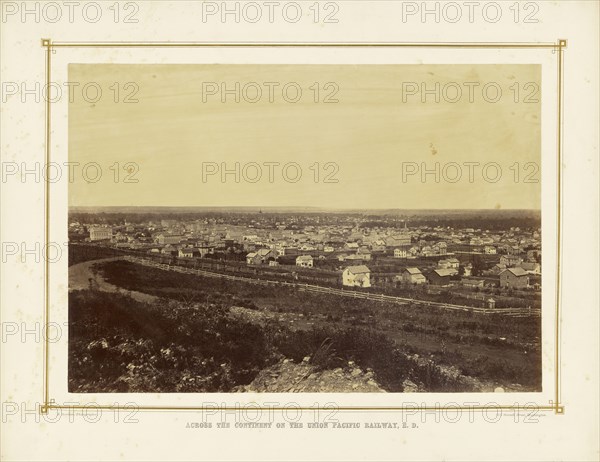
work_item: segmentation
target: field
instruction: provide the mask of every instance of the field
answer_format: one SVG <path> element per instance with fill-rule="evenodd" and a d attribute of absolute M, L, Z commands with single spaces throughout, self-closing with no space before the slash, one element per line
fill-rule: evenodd
<path fill-rule="evenodd" d="M 96 269 L 107 282 L 126 290 L 121 294 L 108 294 L 92 290 L 71 292 L 70 311 L 74 327 L 70 344 L 70 388 L 80 391 L 227 391 L 249 382 L 262 369 L 285 357 L 298 361 L 308 355 L 323 368 L 341 367 L 349 361 L 374 371 L 377 380 L 386 391 L 403 391 L 405 380 L 416 382 L 423 391 L 469 391 L 500 386 L 509 391 L 540 391 L 541 384 L 540 318 L 518 318 L 447 311 L 417 306 L 405 306 L 302 292 L 290 287 L 268 287 L 183 274 L 140 266 L 125 260 L 97 263 Z M 134 291 L 156 296 L 155 303 L 141 303 L 130 298 L 125 291 Z M 93 364 L 99 364 L 112 372 L 99 374 L 97 383 L 84 379 L 94 373 Z M 114 311 L 114 316 L 96 316 L 100 306 L 107 305 Z M 84 359 L 94 348 L 109 356 Z M 166 350 L 177 357 L 176 366 L 163 359 Z M 469 377 L 473 382 L 455 379 L 456 374 Z M 323 354 L 323 344 L 327 345 L 328 354 Z M 124 357 L 122 351 L 130 351 L 130 356 Z"/>

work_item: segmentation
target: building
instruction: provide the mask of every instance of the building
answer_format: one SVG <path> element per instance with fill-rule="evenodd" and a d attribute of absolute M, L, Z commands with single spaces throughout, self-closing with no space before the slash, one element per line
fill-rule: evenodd
<path fill-rule="evenodd" d="M 490 275 L 498 275 L 506 269 L 506 265 L 498 263 L 499 264 L 494 265 L 489 271 L 486 272 Z"/>
<path fill-rule="evenodd" d="M 540 275 L 541 273 L 541 266 L 539 263 L 533 262 L 524 262 L 520 264 L 520 267 L 524 269 L 527 273 L 535 275 Z"/>
<path fill-rule="evenodd" d="M 501 255 L 499 263 L 508 266 L 506 267 L 519 266 L 523 261 L 523 259 L 517 256 L 511 255 Z"/>
<path fill-rule="evenodd" d="M 157 236 L 157 240 L 158 244 L 163 245 L 174 244 L 178 244 L 184 239 L 184 235 L 170 234 L 161 234 Z"/>
<path fill-rule="evenodd" d="M 493 246 L 486 245 L 484 248 L 484 253 L 490 255 L 495 255 L 497 252 L 496 248 Z"/>
<path fill-rule="evenodd" d="M 431 246 L 426 245 L 422 247 L 420 252 L 422 256 L 428 257 L 433 255 L 433 251 L 431 247 Z"/>
<path fill-rule="evenodd" d="M 432 250 L 434 255 L 446 255 L 447 253 L 447 244 L 444 242 L 440 242 L 432 246 Z"/>
<path fill-rule="evenodd" d="M 430 272 L 428 275 L 429 282 L 434 285 L 442 286 L 446 286 L 451 285 L 451 277 L 457 274 L 455 269 L 447 268 L 439 268 Z"/>
<path fill-rule="evenodd" d="M 355 255 L 357 257 L 365 261 L 370 261 L 372 257 L 372 254 L 369 252 L 371 251 L 365 250 L 364 248 L 360 248 Z"/>
<path fill-rule="evenodd" d="M 313 257 L 309 255 L 301 255 L 296 258 L 296 266 L 307 268 L 312 268 L 313 266 Z"/>
<path fill-rule="evenodd" d="M 356 242 L 346 242 L 344 246 L 344 250 L 354 251 L 358 251 L 359 247 L 359 244 Z"/>
<path fill-rule="evenodd" d="M 166 255 L 171 255 L 175 256 L 178 255 L 178 249 L 173 246 L 169 244 L 170 245 L 167 245 L 161 249 L 161 254 Z"/>
<path fill-rule="evenodd" d="M 380 239 L 371 244 L 371 250 L 374 252 L 385 252 L 386 248 L 385 241 Z"/>
<path fill-rule="evenodd" d="M 529 275 L 523 268 L 519 267 L 509 268 L 505 270 L 500 273 L 500 286 L 506 288 L 525 288 L 529 286 Z"/>
<path fill-rule="evenodd" d="M 363 255 L 356 254 L 352 254 L 344 257 L 342 261 L 348 261 L 352 263 L 360 264 L 371 258 L 367 258 Z"/>
<path fill-rule="evenodd" d="M 387 247 L 392 247 L 411 246 L 411 238 L 409 234 L 399 234 L 401 235 L 389 236 L 384 239 L 384 240 Z"/>
<path fill-rule="evenodd" d="M 464 287 L 469 288 L 484 288 L 484 280 L 479 279 L 463 278 L 461 281 L 461 283 Z"/>
<path fill-rule="evenodd" d="M 199 257 L 200 255 L 198 249 L 192 248 L 183 248 L 178 250 L 178 257 L 185 258 L 190 258 Z"/>
<path fill-rule="evenodd" d="M 210 254 L 210 255 L 214 254 L 215 247 L 210 245 L 202 245 L 197 247 L 197 249 L 199 253 L 199 256 L 203 258 L 205 256 Z"/>
<path fill-rule="evenodd" d="M 407 258 L 408 254 L 408 250 L 406 246 L 402 246 L 404 247 L 399 247 L 394 249 L 394 258 Z"/>
<path fill-rule="evenodd" d="M 458 269 L 460 265 L 460 261 L 456 258 L 450 258 L 442 260 L 441 259 L 438 263 L 438 268 L 449 269 L 447 268 Z"/>
<path fill-rule="evenodd" d="M 400 277 L 402 282 L 409 284 L 421 284 L 426 283 L 426 278 L 418 268 L 414 267 L 410 268 L 406 268 L 401 272 Z"/>
<path fill-rule="evenodd" d="M 272 249 L 259 249 L 258 251 L 249 253 L 246 257 L 247 264 L 258 265 L 268 263 L 277 259 L 278 255 L 276 250 Z"/>
<path fill-rule="evenodd" d="M 108 240 L 112 239 L 112 228 L 108 227 L 91 227 L 89 231 L 90 233 L 90 241 Z"/>
<path fill-rule="evenodd" d="M 357 266 L 352 266 L 348 267 L 343 271 L 342 278 L 342 283 L 344 286 L 355 287 L 371 287 L 370 278 L 370 271 L 368 267 L 364 265 L 359 265 Z"/>
<path fill-rule="evenodd" d="M 464 266 L 463 267 L 463 276 L 471 276 L 473 273 L 473 265 L 472 263 L 468 263 Z"/>

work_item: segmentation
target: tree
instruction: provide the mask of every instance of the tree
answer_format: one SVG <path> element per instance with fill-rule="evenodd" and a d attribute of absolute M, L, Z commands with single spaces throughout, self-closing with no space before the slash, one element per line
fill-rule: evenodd
<path fill-rule="evenodd" d="M 480 276 L 485 269 L 485 265 L 483 259 L 480 255 L 473 255 L 472 260 L 472 272 L 473 276 Z"/>

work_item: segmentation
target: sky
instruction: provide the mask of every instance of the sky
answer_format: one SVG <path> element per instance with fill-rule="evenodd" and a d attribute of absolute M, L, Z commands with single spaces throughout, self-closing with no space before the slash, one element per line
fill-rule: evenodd
<path fill-rule="evenodd" d="M 311 206 L 337 208 L 460 209 L 540 209 L 541 116 L 540 69 L 538 65 L 262 65 L 183 64 L 179 65 L 69 64 L 69 81 L 83 83 L 94 82 L 102 88 L 102 97 L 96 101 L 92 90 L 87 101 L 78 92 L 69 105 L 69 160 L 85 165 L 96 161 L 104 174 L 95 184 L 78 178 L 69 186 L 70 206 Z M 124 102 L 135 89 L 134 102 Z M 421 89 L 433 90 L 423 98 Z M 115 178 L 115 162 L 120 175 Z"/>

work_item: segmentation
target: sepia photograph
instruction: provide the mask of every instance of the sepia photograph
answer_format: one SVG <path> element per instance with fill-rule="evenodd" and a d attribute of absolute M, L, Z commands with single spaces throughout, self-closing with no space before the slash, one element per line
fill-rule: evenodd
<path fill-rule="evenodd" d="M 94 81 L 98 89 L 69 101 L 69 161 L 78 168 L 69 186 L 68 249 L 68 387 L 70 393 L 232 393 L 255 392 L 301 393 L 542 392 L 541 70 L 539 65 L 373 65 L 79 64 L 69 64 L 69 81 Z"/>
<path fill-rule="evenodd" d="M 0 462 L 125 461 L 524 461 L 599 461 L 600 398 L 599 178 L 600 2 L 587 0 L 482 1 L 406 0 L 124 0 L 100 1 L 0 0 Z"/>

